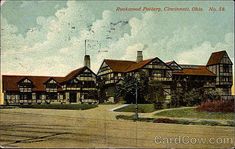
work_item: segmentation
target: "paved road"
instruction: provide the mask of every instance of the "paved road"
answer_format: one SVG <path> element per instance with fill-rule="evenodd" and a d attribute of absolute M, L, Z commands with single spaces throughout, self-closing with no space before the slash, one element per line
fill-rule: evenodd
<path fill-rule="evenodd" d="M 116 106 L 114 105 L 101 105 L 97 108 L 83 111 L 69 110 L 59 110 L 27 109 L 0 109 L 0 146 L 17 147 L 163 147 L 204 148 L 208 148 L 223 147 L 230 148 L 233 146 L 233 142 L 229 141 L 223 143 L 209 142 L 211 138 L 215 140 L 227 138 L 235 139 L 234 135 L 235 131 L 233 127 L 207 126 L 186 125 L 164 124 L 158 124 L 143 122 L 135 122 L 120 120 L 115 120 L 115 115 L 119 113 L 108 111 Z M 164 138 L 186 138 L 185 142 L 167 142 L 163 140 L 159 140 L 159 137 Z M 193 138 L 200 138 L 207 139 L 205 143 L 196 142 L 195 144 L 189 142 Z M 157 136 L 158 138 L 157 142 L 154 141 Z"/>

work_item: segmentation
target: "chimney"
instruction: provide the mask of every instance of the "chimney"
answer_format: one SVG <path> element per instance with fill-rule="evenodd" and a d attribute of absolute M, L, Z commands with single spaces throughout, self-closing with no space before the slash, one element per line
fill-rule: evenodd
<path fill-rule="evenodd" d="M 85 55 L 84 60 L 84 66 L 88 66 L 86 67 L 90 68 L 90 55 Z"/>
<path fill-rule="evenodd" d="M 143 61 L 143 56 L 142 51 L 137 51 L 137 60 L 136 61 L 138 62 Z"/>

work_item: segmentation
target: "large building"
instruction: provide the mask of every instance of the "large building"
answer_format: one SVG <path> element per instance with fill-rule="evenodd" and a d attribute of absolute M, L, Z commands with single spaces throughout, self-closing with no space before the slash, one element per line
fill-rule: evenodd
<path fill-rule="evenodd" d="M 96 75 L 90 68 L 90 58 L 87 54 L 84 58 L 84 67 L 74 70 L 64 77 L 44 76 L 26 76 L 2 75 L 4 99 L 6 105 L 7 104 L 40 103 L 44 101 L 48 103 L 52 102 L 52 101 L 76 103 L 98 103 L 99 101 L 100 92 L 104 92 L 105 94 L 106 101 L 115 102 L 116 86 L 126 75 L 133 75 L 144 72 L 149 81 L 153 81 L 158 82 L 162 85 L 166 99 L 171 99 L 173 94 L 179 89 L 186 91 L 195 88 L 203 88 L 203 90 L 210 89 L 221 89 L 223 95 L 231 95 L 231 89 L 233 82 L 232 66 L 233 64 L 225 50 L 213 53 L 212 53 L 206 65 L 193 65 L 179 64 L 175 61 L 167 62 L 163 62 L 160 58 L 156 57 L 151 59 L 143 60 L 142 51 L 138 51 L 136 61 L 135 61 L 104 59 Z M 103 84 L 101 88 L 101 84 Z"/>
<path fill-rule="evenodd" d="M 232 77 L 232 63 L 225 50 L 213 53 L 208 61 L 207 65 L 193 65 L 179 64 L 174 61 L 168 62 L 164 62 L 157 57 L 151 59 L 143 60 L 142 51 L 137 51 L 137 60 L 133 61 L 119 60 L 105 59 L 101 65 L 99 70 L 97 76 L 104 80 L 105 87 L 104 88 L 107 99 L 113 101 L 115 96 L 115 88 L 120 79 L 123 79 L 127 75 L 131 74 L 132 75 L 136 73 L 143 72 L 148 76 L 149 80 L 153 80 L 157 81 L 163 85 L 164 92 L 167 99 L 171 98 L 172 93 L 179 89 L 190 90 L 193 88 L 214 89 L 218 88 L 223 90 L 223 95 L 231 95 Z"/>
<path fill-rule="evenodd" d="M 85 57 L 85 66 L 81 68 L 74 70 L 67 75 L 63 77 L 45 76 L 27 76 L 5 75 L 2 76 L 3 84 L 3 88 L 4 98 L 5 104 L 24 104 L 41 103 L 45 101 L 47 103 L 53 102 L 57 102 L 66 103 L 66 102 L 73 103 L 96 103 L 98 102 L 97 98 L 96 75 L 90 68 L 90 58 L 87 54 Z"/>
<path fill-rule="evenodd" d="M 216 88 L 218 88 L 222 89 L 223 93 L 229 95 L 231 95 L 231 88 L 233 84 L 233 77 L 232 66 L 233 64 L 228 55 L 226 52 L 227 51 L 222 51 L 218 52 L 212 53 L 206 66 L 208 69 L 209 70 L 215 74 L 216 74 Z"/>
<path fill-rule="evenodd" d="M 98 72 L 97 76 L 101 78 L 101 80 L 105 80 L 105 91 L 107 98 L 112 99 L 113 99 L 115 95 L 115 91 L 116 83 L 118 83 L 120 79 L 123 79 L 125 75 L 133 75 L 138 72 L 144 72 L 146 76 L 148 76 L 149 81 L 150 80 L 155 80 L 161 82 L 163 85 L 164 90 L 167 97 L 169 97 L 171 92 L 170 87 L 172 80 L 172 70 L 170 67 L 157 57 L 151 59 L 143 60 L 142 51 L 138 51 L 137 56 L 137 60 L 135 61 L 131 61 L 115 60 L 105 59 L 102 64 Z"/>

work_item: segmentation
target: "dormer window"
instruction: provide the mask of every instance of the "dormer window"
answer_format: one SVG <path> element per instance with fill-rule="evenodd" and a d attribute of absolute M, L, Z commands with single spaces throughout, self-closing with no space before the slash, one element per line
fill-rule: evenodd
<path fill-rule="evenodd" d="M 51 79 L 51 80 L 47 82 L 45 86 L 46 86 L 46 91 L 49 92 L 57 92 L 57 84 L 55 80 Z"/>
<path fill-rule="evenodd" d="M 32 92 L 32 89 L 33 85 L 32 81 L 29 80 L 29 79 L 25 79 L 21 81 L 18 83 L 18 85 L 20 92 Z"/>

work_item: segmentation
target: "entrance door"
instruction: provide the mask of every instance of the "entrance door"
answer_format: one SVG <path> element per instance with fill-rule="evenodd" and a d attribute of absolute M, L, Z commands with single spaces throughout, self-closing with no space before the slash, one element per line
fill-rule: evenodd
<path fill-rule="evenodd" d="M 70 103 L 74 103 L 77 102 L 77 95 L 75 91 L 75 93 L 71 92 L 69 96 L 69 99 Z"/>

